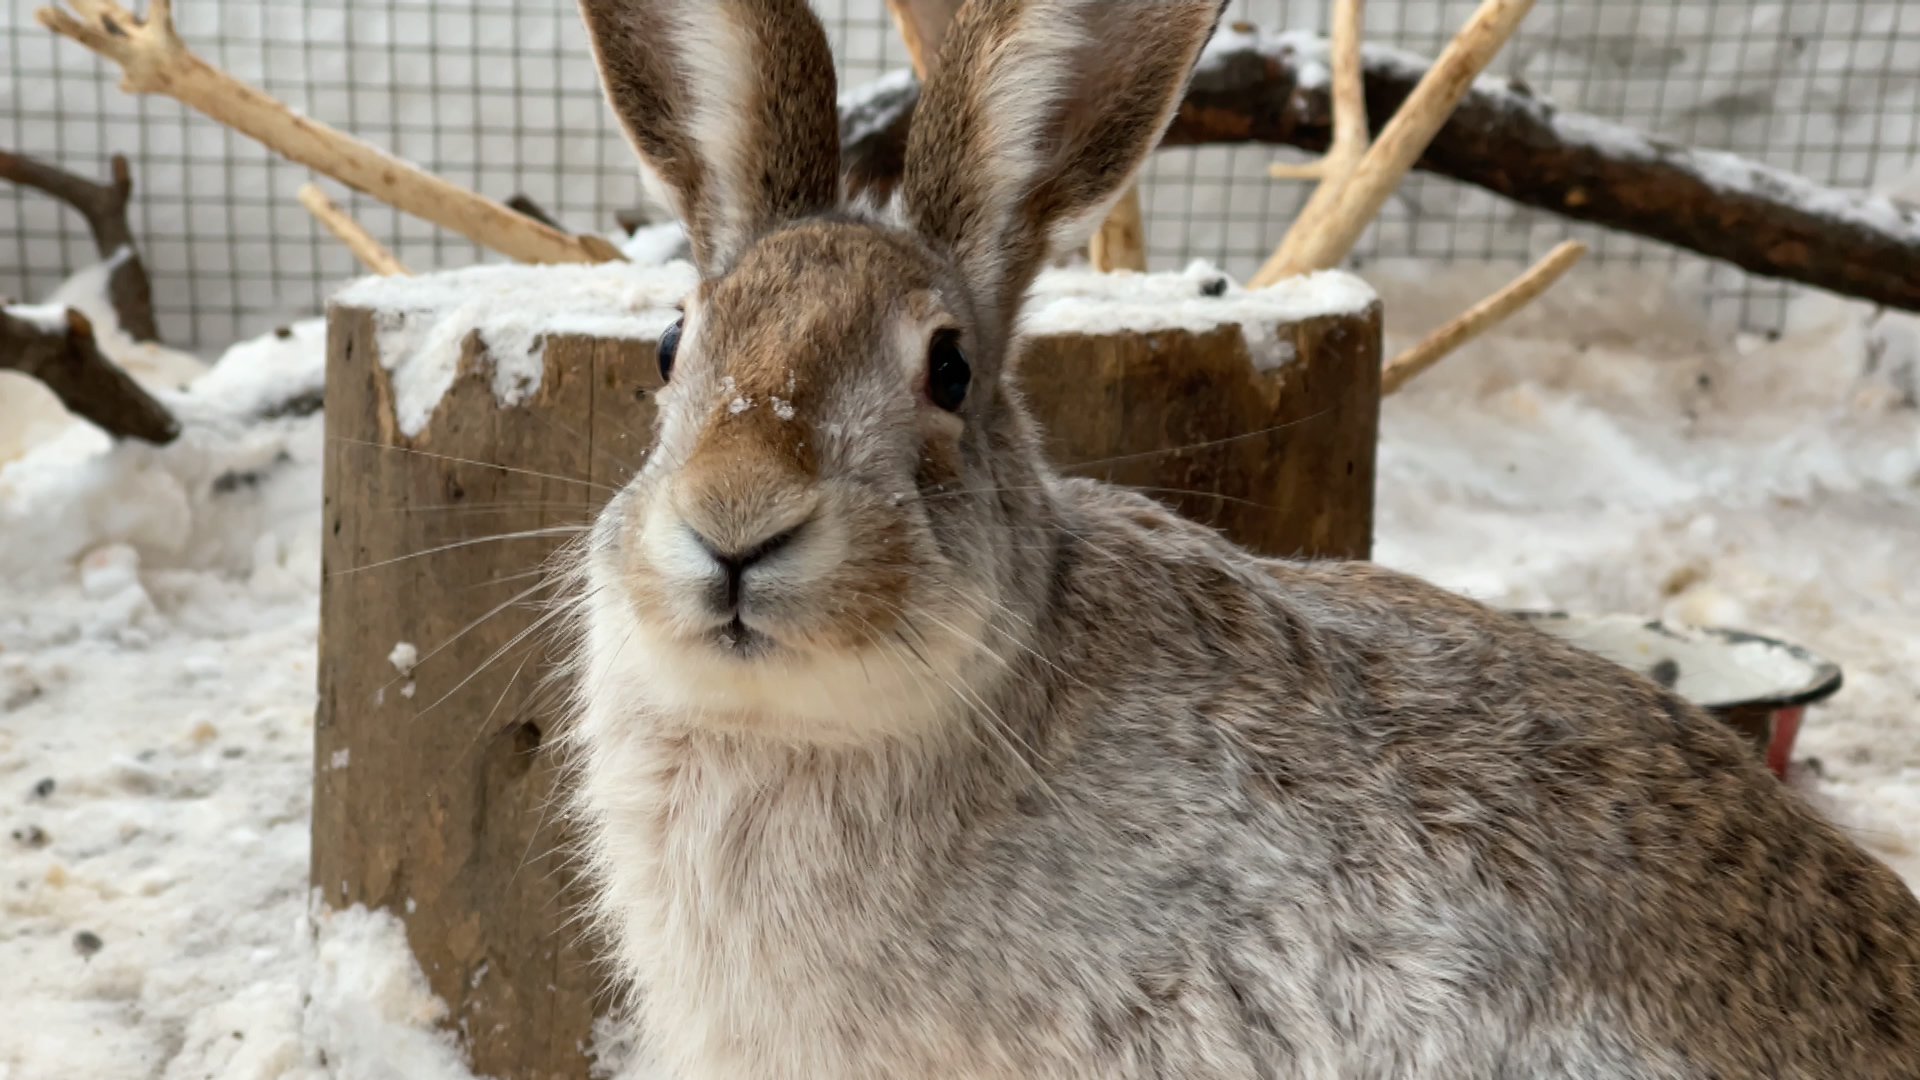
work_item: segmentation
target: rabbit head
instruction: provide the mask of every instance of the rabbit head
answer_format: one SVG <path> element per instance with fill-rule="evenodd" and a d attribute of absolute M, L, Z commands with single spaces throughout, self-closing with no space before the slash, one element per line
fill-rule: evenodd
<path fill-rule="evenodd" d="M 833 64 L 824 29 L 803 0 L 581 0 L 605 88 L 654 191 L 685 223 L 701 279 L 663 347 L 656 444 L 642 470 L 602 515 L 588 560 L 590 692 L 712 725 L 753 727 L 804 741 L 858 740 L 932 729 L 963 703 L 970 680 L 1020 633 L 1045 590 L 1044 475 L 1035 436 L 1007 379 L 1023 297 L 1046 259 L 1091 233 L 1166 131 L 1223 0 L 972 0 L 958 16 L 918 106 L 901 184 L 889 206 L 848 206 L 843 196 Z"/>

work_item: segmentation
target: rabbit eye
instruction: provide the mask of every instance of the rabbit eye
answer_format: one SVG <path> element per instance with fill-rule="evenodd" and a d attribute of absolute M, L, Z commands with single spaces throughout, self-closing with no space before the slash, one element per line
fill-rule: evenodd
<path fill-rule="evenodd" d="M 958 331 L 944 330 L 935 335 L 929 352 L 928 395 L 934 405 L 947 412 L 957 412 L 965 400 L 971 381 L 971 368 L 959 345 L 960 335 Z"/>
<path fill-rule="evenodd" d="M 670 380 L 681 337 L 684 317 L 669 327 L 661 337 L 658 350 L 658 361 L 659 373 L 664 383 Z"/>

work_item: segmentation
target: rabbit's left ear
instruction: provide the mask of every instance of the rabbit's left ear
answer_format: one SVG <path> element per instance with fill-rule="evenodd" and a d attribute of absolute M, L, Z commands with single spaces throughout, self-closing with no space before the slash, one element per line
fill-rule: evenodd
<path fill-rule="evenodd" d="M 650 189 L 682 218 L 703 277 L 720 276 L 761 235 L 783 223 L 835 208 L 840 198 L 840 148 L 834 65 L 825 31 L 805 0 L 579 0 L 608 99 L 644 166 Z"/>
<path fill-rule="evenodd" d="M 1084 240 L 1101 221 L 1168 129 L 1202 49 L 1222 15 L 1225 0 L 970 0 L 957 16 L 917 108 L 910 135 L 900 196 L 907 218 L 925 239 L 954 259 L 968 279 L 976 301 L 1004 330 L 1017 318 L 1019 303 L 1047 256 Z"/>

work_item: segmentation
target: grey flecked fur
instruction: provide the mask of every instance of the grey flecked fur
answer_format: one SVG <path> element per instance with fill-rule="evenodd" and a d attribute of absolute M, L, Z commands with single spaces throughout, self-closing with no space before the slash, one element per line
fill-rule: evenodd
<path fill-rule="evenodd" d="M 898 221 L 817 215 L 765 234 L 695 294 L 651 461 L 606 510 L 581 560 L 577 812 L 588 834 L 598 914 L 661 1063 L 688 1080 L 938 1077 L 1181 1078 L 1887 1078 L 1920 1076 L 1920 906 L 1903 885 L 1769 775 L 1734 734 L 1650 682 L 1449 593 L 1371 566 L 1261 561 L 1138 496 L 1051 473 L 1015 391 L 1008 303 L 1034 274 L 1036 237 L 1110 193 L 1163 129 L 1133 118 L 1109 154 L 1067 151 L 1044 163 L 1046 196 L 978 181 L 1011 146 L 973 114 L 947 125 L 966 134 L 966 164 L 920 140 Z M 974 0 L 926 100 L 960 112 L 1042 14 L 1055 21 L 1097 2 L 1119 49 L 1196 50 L 1218 9 L 1211 0 Z M 925 343 L 941 327 L 959 331 L 980 379 L 955 418 L 927 403 Z M 1157 116 L 1179 98 L 1181 73 L 1146 64 L 1121 99 Z M 725 551 L 780 545 L 741 577 L 737 610 L 694 535 Z M 671 116 L 625 115 L 639 145 L 686 145 Z M 599 55 L 644 71 L 642 40 L 598 40 Z M 1034 84 L 1069 101 L 1085 80 L 1077 68 Z M 1005 245 L 1009 208 L 1033 207 L 1018 246 Z"/>

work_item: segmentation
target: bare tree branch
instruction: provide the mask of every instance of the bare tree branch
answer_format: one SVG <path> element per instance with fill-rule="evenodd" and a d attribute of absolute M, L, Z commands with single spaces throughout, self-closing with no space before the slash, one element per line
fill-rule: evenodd
<path fill-rule="evenodd" d="M 77 311 L 65 309 L 45 318 L 28 317 L 18 309 L 0 308 L 0 367 L 19 371 L 42 382 L 74 413 L 89 420 L 117 438 L 133 437 L 155 444 L 169 443 L 178 436 L 181 428 L 170 412 L 123 370 L 106 358 L 96 344 L 91 324 Z"/>
<path fill-rule="evenodd" d="M 1790 280 L 1893 308 L 1920 312 L 1920 211 L 1877 196 L 1840 191 L 1731 155 L 1670 145 L 1595 118 L 1563 113 L 1519 88 L 1481 79 L 1468 91 L 1414 166 L 1561 216 L 1643 236 L 1728 262 L 1761 276 Z M 1326 41 L 1297 35 L 1262 36 L 1240 27 L 1240 33 L 1210 48 L 1163 146 L 1263 143 L 1323 153 L 1331 141 L 1333 112 L 1328 87 L 1301 83 L 1302 69 L 1325 66 Z M 905 81 L 855 92 L 841 123 L 850 187 L 884 196 L 897 183 L 917 88 Z M 1424 60 L 1393 50 L 1365 50 L 1366 103 L 1373 131 L 1383 129 L 1428 69 Z"/>

